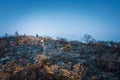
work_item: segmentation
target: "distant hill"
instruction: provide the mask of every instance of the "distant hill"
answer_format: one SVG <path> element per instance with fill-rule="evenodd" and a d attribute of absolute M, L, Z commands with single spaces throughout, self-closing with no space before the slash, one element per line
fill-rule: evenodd
<path fill-rule="evenodd" d="M 85 43 L 83 43 L 79 41 L 67 41 L 67 39 L 61 38 L 53 39 L 50 37 L 41 37 L 37 35 L 36 37 L 32 36 L 21 35 L 18 35 L 14 36 L 8 36 L 1 38 L 0 39 L 0 80 L 120 80 L 120 43 L 109 41 L 111 42 L 99 41 L 95 42 L 93 41 L 88 41 Z"/>

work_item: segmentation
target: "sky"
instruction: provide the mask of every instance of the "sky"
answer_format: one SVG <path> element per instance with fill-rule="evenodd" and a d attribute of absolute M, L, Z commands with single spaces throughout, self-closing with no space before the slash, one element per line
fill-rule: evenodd
<path fill-rule="evenodd" d="M 0 0 L 0 36 L 6 35 L 4 34 L 6 33 L 10 34 L 14 34 L 14 32 L 18 30 L 19 34 L 35 35 L 37 34 L 43 36 L 50 36 L 54 38 L 57 37 L 64 37 L 70 40 L 80 40 L 83 36 L 84 34 L 88 34 L 92 36 L 94 38 L 98 40 L 106 40 L 120 41 L 120 0 Z"/>

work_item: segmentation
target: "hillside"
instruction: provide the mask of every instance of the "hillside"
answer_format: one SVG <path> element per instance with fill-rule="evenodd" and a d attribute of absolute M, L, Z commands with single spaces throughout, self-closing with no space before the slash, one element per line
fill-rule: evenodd
<path fill-rule="evenodd" d="M 22 36 L 16 35 L 18 36 L 9 36 L 1 38 L 0 39 L 0 80 L 120 80 L 120 43 L 110 42 L 106 42 L 102 41 L 96 42 L 83 43 L 79 41 L 67 41 L 67 40 L 63 38 L 53 39 L 50 37 L 29 36 L 21 35 Z"/>

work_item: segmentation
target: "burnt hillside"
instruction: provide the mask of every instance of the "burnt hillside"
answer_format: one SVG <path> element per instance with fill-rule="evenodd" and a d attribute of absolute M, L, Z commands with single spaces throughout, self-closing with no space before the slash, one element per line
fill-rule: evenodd
<path fill-rule="evenodd" d="M 91 42 L 83 43 L 79 41 L 67 41 L 67 40 L 63 38 L 53 39 L 50 37 L 43 37 L 35 36 L 37 37 L 31 36 L 22 36 L 16 35 L 18 36 L 9 36 L 1 38 L 0 39 L 0 80 L 120 80 L 120 43 L 114 42 L 103 42 L 105 41 Z"/>

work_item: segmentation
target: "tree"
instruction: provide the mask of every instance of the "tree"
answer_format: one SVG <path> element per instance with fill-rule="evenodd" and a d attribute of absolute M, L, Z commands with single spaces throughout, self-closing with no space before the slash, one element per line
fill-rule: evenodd
<path fill-rule="evenodd" d="M 18 36 L 19 35 L 18 31 L 15 31 L 15 36 Z"/>
<path fill-rule="evenodd" d="M 88 44 L 90 42 L 94 41 L 96 39 L 93 39 L 91 35 L 85 34 L 82 39 L 84 39 L 82 40 Z"/>
<path fill-rule="evenodd" d="M 5 37 L 8 37 L 8 34 L 6 32 Z"/>
<path fill-rule="evenodd" d="M 37 35 L 36 33 L 36 37 L 39 37 L 38 33 Z"/>

